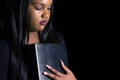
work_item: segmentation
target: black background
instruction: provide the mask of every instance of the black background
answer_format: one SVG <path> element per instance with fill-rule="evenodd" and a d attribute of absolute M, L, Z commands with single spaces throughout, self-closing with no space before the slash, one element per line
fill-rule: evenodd
<path fill-rule="evenodd" d="M 80 37 L 81 39 L 81 35 L 80 31 L 81 31 L 80 29 L 81 25 L 76 24 L 79 22 L 80 24 L 80 20 L 77 15 L 77 14 L 81 15 L 77 12 L 76 16 L 75 14 L 76 12 L 73 6 L 73 5 L 67 3 L 66 5 L 66 2 L 63 0 L 55 0 L 54 3 L 54 9 L 55 9 L 54 13 L 55 11 L 54 16 L 54 21 L 53 23 L 55 28 L 56 28 L 62 32 L 65 40 L 66 42 L 66 44 L 68 52 L 69 68 L 70 68 L 77 78 L 79 80 L 80 80 L 81 76 L 81 65 L 80 67 L 82 60 L 81 62 L 81 57 L 83 57 L 79 55 L 81 55 L 81 49 L 82 45 L 80 44 L 81 42 Z"/>
<path fill-rule="evenodd" d="M 55 27 L 62 32 L 65 39 L 68 51 L 68 55 L 70 68 L 73 72 L 77 78 L 79 80 L 86 80 L 90 79 L 94 80 L 98 79 L 102 79 L 105 73 L 103 73 L 103 65 L 100 65 L 104 62 L 102 62 L 104 55 L 105 46 L 103 46 L 104 44 L 104 39 L 106 39 L 102 37 L 105 37 L 104 32 L 104 21 L 105 23 L 104 15 L 105 11 L 101 11 L 105 9 L 101 7 L 101 3 L 99 2 L 85 1 L 61 0 L 55 0 L 54 2 L 55 7 L 55 11 L 54 26 Z M 101 73 L 103 74 L 100 74 Z"/>

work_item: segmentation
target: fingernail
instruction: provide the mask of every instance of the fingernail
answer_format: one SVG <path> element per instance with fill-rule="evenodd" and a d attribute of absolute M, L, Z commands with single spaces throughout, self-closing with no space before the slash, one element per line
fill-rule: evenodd
<path fill-rule="evenodd" d="M 60 62 L 64 65 L 63 61 L 61 59 Z"/>
<path fill-rule="evenodd" d="M 46 65 L 46 67 L 51 68 L 49 65 Z"/>
<path fill-rule="evenodd" d="M 48 73 L 47 72 L 43 72 L 43 74 L 47 75 Z"/>

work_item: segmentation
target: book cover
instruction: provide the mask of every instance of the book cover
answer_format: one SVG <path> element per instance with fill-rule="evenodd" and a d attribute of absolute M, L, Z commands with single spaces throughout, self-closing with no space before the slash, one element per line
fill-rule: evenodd
<path fill-rule="evenodd" d="M 64 60 L 63 61 L 67 66 L 68 64 L 67 55 L 67 51 L 65 45 L 63 44 L 35 44 L 35 48 L 36 54 L 37 64 L 38 72 L 39 80 L 51 80 L 51 79 L 47 77 L 42 74 L 45 70 L 46 71 L 50 72 L 45 66 L 46 64 L 51 66 L 59 71 L 63 73 L 65 73 L 64 70 L 63 71 L 60 63 L 60 60 Z"/>

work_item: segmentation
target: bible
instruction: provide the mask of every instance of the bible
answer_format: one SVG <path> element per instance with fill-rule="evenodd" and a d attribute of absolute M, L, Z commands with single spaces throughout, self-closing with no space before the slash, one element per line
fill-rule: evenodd
<path fill-rule="evenodd" d="M 39 80 L 50 80 L 50 79 L 43 75 L 42 76 L 42 72 L 47 71 L 49 72 L 47 68 L 44 66 L 47 64 L 51 66 L 61 72 L 64 73 L 64 72 L 61 67 L 60 64 L 60 60 L 64 60 L 63 61 L 67 66 L 68 63 L 67 58 L 67 54 L 66 50 L 65 45 L 61 44 L 35 44 L 36 57 L 37 61 L 37 66 L 38 70 Z"/>

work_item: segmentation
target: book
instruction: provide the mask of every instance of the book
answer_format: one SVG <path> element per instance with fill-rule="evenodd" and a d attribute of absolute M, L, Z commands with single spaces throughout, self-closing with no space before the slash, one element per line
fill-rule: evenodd
<path fill-rule="evenodd" d="M 27 54 L 26 58 L 25 58 L 29 67 L 29 76 L 30 76 L 29 80 L 34 80 L 32 79 L 37 80 L 53 80 L 51 79 L 48 77 L 47 77 L 44 75 L 43 74 L 44 71 L 50 72 L 45 66 L 46 64 L 51 66 L 57 70 L 63 73 L 65 73 L 65 72 L 62 68 L 60 62 L 61 59 L 67 67 L 68 65 L 67 50 L 65 45 L 64 44 L 56 43 L 42 43 L 38 44 L 30 45 L 28 49 L 29 52 L 25 53 Z"/>
<path fill-rule="evenodd" d="M 59 71 L 63 73 L 65 73 L 64 70 L 62 70 L 60 62 L 60 60 L 64 60 L 62 61 L 67 65 L 68 65 L 67 56 L 67 52 L 65 46 L 66 45 L 60 44 L 35 44 L 36 55 L 37 63 L 38 70 L 39 80 L 50 80 L 50 78 L 48 78 L 45 76 L 41 74 L 45 71 L 49 71 L 48 72 L 50 71 L 45 67 L 46 64 L 51 66 Z"/>

